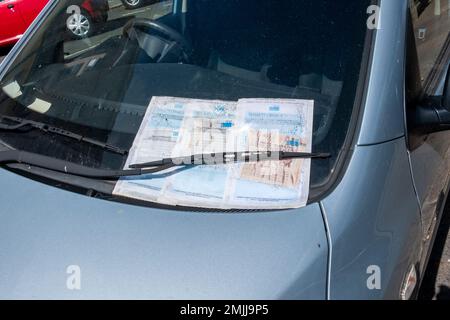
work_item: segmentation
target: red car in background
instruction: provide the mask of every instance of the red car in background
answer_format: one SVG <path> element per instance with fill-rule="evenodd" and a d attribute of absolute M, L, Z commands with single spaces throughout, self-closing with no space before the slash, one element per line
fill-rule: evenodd
<path fill-rule="evenodd" d="M 48 2 L 50 0 L 0 0 L 0 46 L 6 46 L 11 45 L 18 41 L 28 27 Z M 86 0 L 82 2 L 80 15 L 72 15 L 68 21 L 68 32 L 74 39 L 89 37 L 94 31 L 95 23 L 107 22 L 109 6 L 107 0 Z"/>

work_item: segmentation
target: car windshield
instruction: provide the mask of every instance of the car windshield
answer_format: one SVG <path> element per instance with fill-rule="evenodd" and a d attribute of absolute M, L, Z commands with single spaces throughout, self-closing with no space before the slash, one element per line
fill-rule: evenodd
<path fill-rule="evenodd" d="M 50 12 L 9 65 L 0 82 L 0 114 L 44 123 L 127 150 L 131 148 L 152 98 L 157 97 L 235 101 L 246 98 L 282 99 L 302 99 L 314 101 L 314 121 L 311 151 L 331 153 L 331 158 L 312 161 L 310 186 L 321 185 L 330 178 L 346 138 L 359 84 L 367 26 L 367 11 L 370 1 L 352 0 L 169 0 L 165 1 L 145 0 L 61 0 L 52 2 Z M 11 147 L 102 169 L 119 169 L 124 167 L 127 157 L 100 148 L 37 130 L 0 130 L 0 141 Z"/>

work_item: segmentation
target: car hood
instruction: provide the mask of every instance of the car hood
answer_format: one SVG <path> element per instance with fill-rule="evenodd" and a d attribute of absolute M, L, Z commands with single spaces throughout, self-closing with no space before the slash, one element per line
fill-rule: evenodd
<path fill-rule="evenodd" d="M 312 204 L 302 209 L 263 213 L 228 214 L 175 211 L 141 207 L 92 198 L 53 187 L 0 169 L 0 298 L 50 298 L 73 299 L 93 298 L 206 299 L 289 299 L 306 298 L 321 299 L 326 297 L 326 281 L 328 248 L 324 224 L 318 204 Z"/>

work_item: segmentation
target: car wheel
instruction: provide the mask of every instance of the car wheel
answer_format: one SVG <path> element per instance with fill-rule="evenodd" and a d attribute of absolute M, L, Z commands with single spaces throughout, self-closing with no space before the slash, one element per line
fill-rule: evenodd
<path fill-rule="evenodd" d="M 89 37 L 93 34 L 94 30 L 94 24 L 92 19 L 86 11 L 82 10 L 80 14 L 74 14 L 68 18 L 67 23 L 68 32 L 73 39 L 81 39 Z"/>
<path fill-rule="evenodd" d="M 142 5 L 144 1 L 142 0 L 122 0 L 123 5 L 127 8 L 129 9 L 133 9 L 138 8 Z"/>

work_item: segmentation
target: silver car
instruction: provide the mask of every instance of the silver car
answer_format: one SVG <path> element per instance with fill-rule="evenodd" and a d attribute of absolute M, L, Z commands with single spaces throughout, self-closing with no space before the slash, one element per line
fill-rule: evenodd
<path fill-rule="evenodd" d="M 135 9 L 111 2 L 107 21 L 95 35 L 77 40 L 67 36 L 67 19 L 77 15 L 81 1 L 55 0 L 50 2 L 0 66 L 0 299 L 35 298 L 89 299 L 94 298 L 203 299 L 413 299 L 417 295 L 450 187 L 450 10 L 448 1 L 368 0 L 183 0 L 149 1 Z M 309 166 L 306 206 L 267 209 L 263 204 L 249 209 L 181 204 L 142 197 L 124 197 L 113 191 L 118 183 L 141 173 L 158 174 L 124 168 L 152 97 L 233 101 L 246 98 L 314 100 L 315 104 L 311 153 L 301 155 Z M 190 171 L 190 183 L 202 180 L 189 165 L 186 169 L 158 177 L 163 180 Z M 273 161 L 275 170 L 289 160 Z M 212 181 L 206 188 L 218 187 Z"/>

